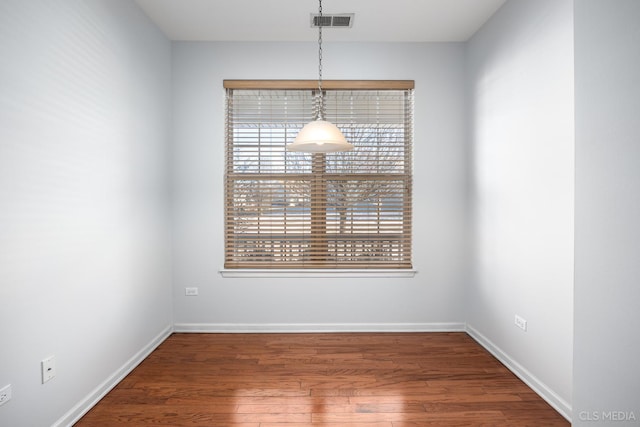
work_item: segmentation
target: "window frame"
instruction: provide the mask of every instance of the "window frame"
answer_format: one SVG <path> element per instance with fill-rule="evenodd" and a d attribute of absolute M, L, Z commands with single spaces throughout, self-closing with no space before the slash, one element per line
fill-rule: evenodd
<path fill-rule="evenodd" d="M 336 268 L 331 262 L 319 268 L 315 265 L 310 266 L 298 265 L 291 267 L 283 266 L 281 261 L 272 267 L 267 265 L 258 267 L 227 266 L 229 246 L 227 242 L 229 233 L 228 211 L 225 207 L 225 245 L 224 249 L 225 265 L 219 272 L 225 277 L 378 277 L 412 277 L 417 271 L 413 269 L 412 260 L 412 254 L 413 250 L 411 217 L 412 179 L 412 164 L 408 164 L 409 206 L 403 208 L 403 214 L 409 212 L 409 220 L 403 220 L 403 239 L 409 238 L 409 265 L 396 266 L 390 267 L 378 266 L 374 263 L 364 266 L 350 266 L 348 261 Z M 323 90 L 335 90 L 356 91 L 360 90 L 379 91 L 389 90 L 404 91 L 413 91 L 415 84 L 413 80 L 328 80 L 323 82 Z M 311 80 L 223 80 L 224 91 L 233 90 L 295 90 L 312 91 L 317 90 L 317 81 Z M 225 164 L 225 204 L 229 205 L 229 180 L 227 176 L 229 165 Z M 229 131 L 227 122 L 225 140 L 225 151 L 229 157 Z M 409 148 L 413 150 L 413 130 L 411 127 Z M 225 113 L 229 115 L 229 104 L 225 108 Z M 318 156 L 314 154 L 315 158 L 312 163 L 319 161 Z M 413 114 L 413 105 L 409 114 Z M 409 152 L 409 159 L 413 158 Z"/>

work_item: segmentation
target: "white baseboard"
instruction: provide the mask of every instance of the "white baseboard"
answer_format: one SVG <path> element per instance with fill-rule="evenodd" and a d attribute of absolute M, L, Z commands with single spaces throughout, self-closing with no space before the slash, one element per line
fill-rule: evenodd
<path fill-rule="evenodd" d="M 75 423 L 93 407 L 100 400 L 121 381 L 153 351 L 172 334 L 173 328 L 168 326 L 145 346 L 132 357 L 119 369 L 115 372 L 58 420 L 51 427 L 71 426 Z"/>
<path fill-rule="evenodd" d="M 174 332 L 199 333 L 315 333 L 322 332 L 326 333 L 335 332 L 466 332 L 546 401 L 571 423 L 572 406 L 547 386 L 478 331 L 466 323 L 450 322 L 452 323 L 385 323 L 307 324 L 281 324 L 277 323 L 267 324 L 203 323 L 179 323 L 166 328 L 130 359 L 120 368 L 52 425 L 52 427 L 72 426 L 76 422 Z"/>
<path fill-rule="evenodd" d="M 209 333 L 319 333 L 342 332 L 465 332 L 465 323 L 350 323 L 340 324 L 324 323 L 314 324 L 306 323 L 282 324 L 278 323 L 264 324 L 207 323 L 178 323 L 174 325 L 174 332 Z"/>
<path fill-rule="evenodd" d="M 492 342 L 478 331 L 469 325 L 467 325 L 466 330 L 468 334 L 502 363 L 518 377 L 556 410 L 566 419 L 571 423 L 572 406 L 559 396 L 545 384 L 537 378 L 530 372 L 498 347 Z"/>

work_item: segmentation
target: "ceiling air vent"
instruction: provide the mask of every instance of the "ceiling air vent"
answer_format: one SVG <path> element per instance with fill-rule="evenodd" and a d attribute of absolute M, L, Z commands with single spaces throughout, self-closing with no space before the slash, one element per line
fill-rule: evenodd
<path fill-rule="evenodd" d="M 323 14 L 321 18 L 318 14 L 311 14 L 311 27 L 315 28 L 319 27 L 344 28 L 351 28 L 353 23 L 354 14 L 345 14 L 327 15 Z"/>

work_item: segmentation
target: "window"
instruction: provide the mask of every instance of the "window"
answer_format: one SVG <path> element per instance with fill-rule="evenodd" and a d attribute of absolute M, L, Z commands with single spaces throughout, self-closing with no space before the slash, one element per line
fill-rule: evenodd
<path fill-rule="evenodd" d="M 323 81 L 326 119 L 337 125 L 355 148 L 352 152 L 326 153 L 310 153 L 290 152 L 285 149 L 305 124 L 313 119 L 313 105 L 317 81 L 238 81 L 226 80 L 224 84 L 226 91 L 225 252 L 225 269 L 288 269 L 358 269 L 362 268 L 411 269 L 413 94 L 413 81 Z"/>

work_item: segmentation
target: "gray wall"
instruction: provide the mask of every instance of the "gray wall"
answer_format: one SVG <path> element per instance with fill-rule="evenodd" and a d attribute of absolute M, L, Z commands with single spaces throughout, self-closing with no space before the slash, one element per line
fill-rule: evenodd
<path fill-rule="evenodd" d="M 123 0 L 58 1 L 36 0 L 3 0 L 0 4 L 0 234 L 0 387 L 12 383 L 13 399 L 0 408 L 0 426 L 49 426 L 59 421 L 66 426 L 74 417 L 79 406 L 85 406 L 102 393 L 105 382 L 113 381 L 170 331 L 172 319 L 167 203 L 167 150 L 170 133 L 170 43 L 132 2 Z M 57 376 L 43 386 L 40 380 L 40 360 L 51 355 L 57 358 Z"/>
<path fill-rule="evenodd" d="M 571 415 L 572 381 L 573 229 L 574 162 L 573 105 L 573 2 L 569 0 L 508 1 L 469 42 L 467 54 L 470 108 L 469 133 L 470 155 L 473 160 L 472 191 L 474 212 L 475 262 L 472 280 L 467 291 L 468 321 L 472 334 L 510 366 L 567 417 Z M 514 325 L 515 314 L 527 319 L 527 332 Z"/>
<path fill-rule="evenodd" d="M 414 265 L 419 273 L 413 278 L 297 278 L 222 278 L 218 272 L 223 265 L 223 225 L 224 101 L 223 79 L 317 79 L 317 45 L 313 43 L 173 43 L 174 138 L 173 159 L 174 302 L 176 326 L 178 330 L 315 329 L 331 330 L 346 329 L 430 329 L 463 327 L 465 316 L 460 303 L 468 275 L 467 214 L 465 135 L 464 44 L 325 44 L 323 53 L 324 79 L 416 79 L 414 171 Z M 199 297 L 186 297 L 184 287 L 199 287 Z"/>
<path fill-rule="evenodd" d="M 640 3 L 636 0 L 581 0 L 575 2 L 576 194 L 575 299 L 574 425 L 637 425 L 640 421 L 640 336 L 637 331 L 640 320 L 640 72 Z"/>

